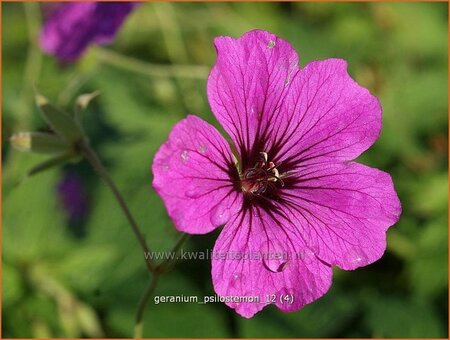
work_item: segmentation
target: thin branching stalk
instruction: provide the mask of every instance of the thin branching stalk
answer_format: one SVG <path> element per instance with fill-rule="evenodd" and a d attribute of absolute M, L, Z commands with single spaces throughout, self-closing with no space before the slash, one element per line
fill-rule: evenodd
<path fill-rule="evenodd" d="M 170 270 L 174 264 L 176 260 L 176 255 L 167 259 L 158 265 L 140 301 L 138 307 L 136 316 L 136 320 L 134 332 L 134 338 L 142 338 L 143 334 L 143 318 L 146 306 L 156 287 L 159 276 L 166 272 Z M 177 255 L 185 241 L 189 238 L 189 234 L 183 234 L 173 248 L 172 247 L 171 254 Z"/>
<path fill-rule="evenodd" d="M 94 169 L 100 177 L 110 189 L 119 204 L 127 219 L 141 247 L 145 254 L 150 254 L 151 251 L 132 214 L 116 185 L 106 170 L 101 161 L 95 152 L 86 141 L 81 144 L 81 153 Z M 134 334 L 134 338 L 142 338 L 143 328 L 143 318 L 146 306 L 155 289 L 156 288 L 159 276 L 170 269 L 176 259 L 176 256 L 157 265 L 150 257 L 144 257 L 147 268 L 151 275 L 149 283 L 138 305 Z M 183 243 L 188 239 L 188 234 L 183 234 L 172 250 L 172 253 L 178 253 Z"/>
<path fill-rule="evenodd" d="M 155 273 L 150 280 L 148 285 L 138 305 L 138 306 L 134 331 L 134 338 L 142 338 L 143 334 L 143 318 L 146 306 L 156 287 L 158 282 L 159 273 Z"/>
<path fill-rule="evenodd" d="M 131 72 L 150 77 L 161 78 L 171 78 L 169 77 L 177 78 L 196 79 L 205 80 L 209 73 L 209 69 L 207 66 L 195 65 L 165 65 L 148 63 L 132 57 L 122 55 L 118 53 L 103 48 L 97 47 L 97 58 L 103 63 Z"/>
<path fill-rule="evenodd" d="M 87 143 L 83 143 L 81 147 L 81 153 L 92 166 L 105 183 L 110 189 L 115 197 L 126 217 L 144 253 L 146 254 L 150 253 L 150 249 L 133 216 L 124 199 L 113 180 L 109 175 L 99 158 L 95 152 Z M 147 268 L 150 273 L 155 273 L 156 265 L 151 258 L 146 258 L 144 257 Z"/>

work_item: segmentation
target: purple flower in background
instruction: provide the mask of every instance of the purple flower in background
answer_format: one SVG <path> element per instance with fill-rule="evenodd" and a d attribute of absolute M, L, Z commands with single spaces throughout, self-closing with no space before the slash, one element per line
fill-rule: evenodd
<path fill-rule="evenodd" d="M 45 23 L 40 38 L 40 44 L 42 49 L 47 53 L 57 56 L 61 61 L 70 62 L 79 58 L 90 44 L 106 44 L 112 41 L 115 35 L 127 16 L 136 5 L 136 3 L 122 2 L 68 2 L 58 6 Z"/>
<path fill-rule="evenodd" d="M 212 278 L 216 294 L 227 298 L 226 303 L 244 317 L 251 317 L 267 305 L 274 304 L 283 311 L 295 311 L 322 296 L 331 287 L 332 265 L 349 271 L 380 259 L 386 249 L 386 230 L 398 221 L 401 211 L 400 203 L 389 174 L 352 161 L 374 143 L 381 131 L 381 106 L 376 98 L 349 77 L 345 60 L 336 59 L 314 61 L 299 69 L 297 54 L 289 43 L 268 32 L 256 30 L 247 33 L 238 39 L 227 37 L 216 37 L 217 61 L 208 79 L 207 90 L 212 111 L 233 142 L 232 148 L 213 126 L 194 116 L 188 116 L 174 127 L 167 142 L 157 152 L 153 163 L 154 187 L 162 198 L 178 230 L 192 234 L 205 234 L 220 226 L 224 226 L 214 246 L 212 262 Z"/>
<path fill-rule="evenodd" d="M 58 184 L 57 189 L 58 195 L 61 202 L 65 210 L 69 220 L 69 222 L 74 222 L 81 221 L 85 217 L 88 212 L 88 199 L 82 182 L 80 178 L 76 174 L 72 173 L 67 173 Z"/>

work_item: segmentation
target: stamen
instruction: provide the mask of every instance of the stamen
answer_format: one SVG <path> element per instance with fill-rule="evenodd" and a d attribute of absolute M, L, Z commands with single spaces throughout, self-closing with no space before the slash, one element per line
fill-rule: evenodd
<path fill-rule="evenodd" d="M 267 163 L 268 159 L 268 154 L 265 152 L 261 152 L 259 153 L 263 156 L 264 162 L 265 163 Z"/>
<path fill-rule="evenodd" d="M 274 166 L 271 170 L 273 171 L 274 175 L 276 178 L 280 178 L 279 172 Z"/>
<path fill-rule="evenodd" d="M 256 195 L 260 195 L 266 192 L 269 187 L 275 189 L 275 183 L 279 183 L 280 187 L 284 187 L 284 183 L 282 178 L 285 174 L 280 174 L 274 162 L 268 162 L 268 156 L 267 152 L 259 152 L 260 159 L 256 161 L 254 167 L 246 170 L 241 176 L 241 185 L 242 191 L 246 193 L 250 193 Z"/>

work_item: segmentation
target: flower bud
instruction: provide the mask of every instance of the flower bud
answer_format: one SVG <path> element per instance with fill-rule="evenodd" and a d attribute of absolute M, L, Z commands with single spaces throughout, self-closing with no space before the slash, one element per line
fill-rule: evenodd
<path fill-rule="evenodd" d="M 44 119 L 48 124 L 56 133 L 69 142 L 73 144 L 77 142 L 82 138 L 82 134 L 81 130 L 79 126 L 70 115 L 56 108 L 48 102 L 46 98 L 41 95 L 36 95 L 36 102 L 41 112 Z"/>
<path fill-rule="evenodd" d="M 85 110 L 91 101 L 101 93 L 98 91 L 94 91 L 94 92 L 86 94 L 83 94 L 78 97 L 76 101 L 76 110 L 81 111 L 81 110 Z"/>
<path fill-rule="evenodd" d="M 69 150 L 70 146 L 62 139 L 59 136 L 47 133 L 37 132 L 20 132 L 11 136 L 10 141 L 13 147 L 20 151 L 26 152 L 47 153 L 60 153 Z"/>

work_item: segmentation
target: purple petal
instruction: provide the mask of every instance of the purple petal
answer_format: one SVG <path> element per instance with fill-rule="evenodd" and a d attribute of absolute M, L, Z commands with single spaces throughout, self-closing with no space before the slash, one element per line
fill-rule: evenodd
<path fill-rule="evenodd" d="M 257 207 L 255 207 L 238 215 L 225 226 L 215 244 L 212 263 L 212 277 L 215 290 L 218 295 L 229 300 L 226 304 L 248 319 L 269 304 L 274 304 L 281 310 L 287 312 L 297 310 L 322 296 L 330 287 L 332 274 L 331 267 L 321 262 L 298 236 L 289 223 L 285 224 L 271 214 Z M 236 302 L 230 299 L 242 299 Z"/>
<path fill-rule="evenodd" d="M 152 168 L 154 177 L 153 186 L 157 192 L 163 199 L 169 214 L 178 229 L 187 233 L 204 234 L 225 223 L 237 212 L 243 200 L 234 189 L 234 185 L 230 178 L 230 172 L 236 172 L 234 163 L 229 146 L 224 139 L 214 127 L 199 118 L 190 115 L 175 126 L 172 131 L 167 142 L 163 144 L 155 156 Z"/>
<path fill-rule="evenodd" d="M 288 167 L 299 164 L 303 165 L 336 160 L 346 161 L 354 159 L 371 146 L 378 137 L 381 129 L 381 107 L 376 97 L 370 94 L 368 90 L 358 85 L 347 73 L 347 64 L 344 60 L 334 59 L 312 62 L 305 66 L 293 80 L 289 92 L 280 108 L 278 124 L 274 124 L 269 134 L 271 143 L 267 150 L 274 150 L 274 162 L 283 163 Z"/>
<path fill-rule="evenodd" d="M 367 265 L 379 259 L 384 253 L 386 246 L 386 230 L 398 221 L 401 211 L 401 206 L 389 174 L 357 163 L 344 163 L 309 167 L 301 171 L 296 175 L 295 184 L 291 184 L 291 189 L 284 192 L 281 197 L 280 208 L 285 213 L 285 218 L 297 226 L 304 240 L 320 259 L 332 265 L 336 265 L 345 270 L 349 270 Z"/>
<path fill-rule="evenodd" d="M 312 62 L 299 71 L 297 54 L 288 43 L 274 35 L 264 31 L 256 30 L 247 33 L 238 39 L 223 37 L 216 38 L 217 60 L 208 80 L 208 96 L 212 111 L 236 144 L 243 158 L 256 148 L 271 154 L 274 160 L 292 163 L 304 162 L 323 156 L 336 160 L 352 160 L 372 145 L 379 135 L 381 127 L 381 108 L 378 100 L 349 77 L 345 61 L 336 59 Z"/>
<path fill-rule="evenodd" d="M 298 72 L 298 55 L 289 43 L 266 31 L 255 30 L 247 33 L 238 39 L 227 37 L 217 37 L 214 42 L 217 52 L 217 61 L 209 76 L 207 88 L 209 100 L 213 113 L 231 137 L 242 155 L 252 148 L 258 138 L 257 134 L 260 129 L 260 120 L 265 126 L 273 119 L 276 111 L 287 91 L 286 83 Z"/>
<path fill-rule="evenodd" d="M 40 42 L 41 47 L 45 52 L 56 56 L 61 60 L 67 62 L 73 61 L 80 57 L 87 47 L 92 43 L 104 44 L 111 42 L 120 27 L 127 16 L 135 6 L 135 4 L 124 2 L 69 2 L 61 5 L 55 11 L 47 20 L 41 33 Z"/>

